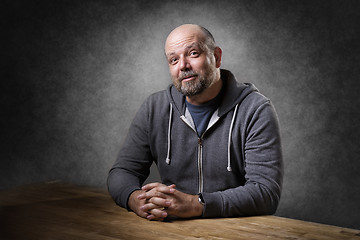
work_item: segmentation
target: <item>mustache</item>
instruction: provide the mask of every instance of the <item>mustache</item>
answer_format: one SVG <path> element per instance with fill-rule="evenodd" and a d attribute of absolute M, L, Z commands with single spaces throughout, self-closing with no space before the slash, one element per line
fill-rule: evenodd
<path fill-rule="evenodd" d="M 181 81 L 186 78 L 193 76 L 198 76 L 198 72 L 197 74 L 195 71 L 189 70 L 190 71 L 186 71 L 182 72 L 178 78 L 179 81 Z"/>

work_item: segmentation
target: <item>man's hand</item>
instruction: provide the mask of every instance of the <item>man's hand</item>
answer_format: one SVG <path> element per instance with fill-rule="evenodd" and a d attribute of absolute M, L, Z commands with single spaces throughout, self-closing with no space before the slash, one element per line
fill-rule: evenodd
<path fill-rule="evenodd" d="M 156 220 L 161 221 L 165 219 L 168 215 L 168 213 L 163 209 L 169 205 L 169 203 L 164 202 L 163 204 L 159 205 L 154 204 L 149 202 L 147 199 L 143 198 L 140 199 L 139 196 L 146 193 L 144 190 L 135 190 L 130 196 L 128 202 L 128 207 L 135 212 L 138 216 L 149 219 L 150 220 Z"/>
<path fill-rule="evenodd" d="M 149 214 L 145 211 L 141 210 L 141 206 L 143 206 L 146 202 L 146 200 L 145 199 L 141 200 L 138 199 L 138 197 L 141 193 L 142 194 L 146 192 L 142 190 L 137 190 L 133 192 L 132 192 L 129 198 L 128 203 L 128 207 L 132 210 L 139 216 L 145 218 L 147 218 Z"/>
<path fill-rule="evenodd" d="M 147 201 L 144 205 L 140 207 L 142 211 L 147 212 L 151 214 L 146 217 L 152 220 L 162 220 L 168 215 L 169 215 L 181 218 L 188 218 L 201 216 L 203 209 L 203 205 L 198 202 L 198 195 L 192 195 L 184 193 L 175 189 L 175 185 L 166 186 L 166 185 L 158 183 L 151 183 L 141 187 L 144 192 L 137 196 L 139 201 Z"/>

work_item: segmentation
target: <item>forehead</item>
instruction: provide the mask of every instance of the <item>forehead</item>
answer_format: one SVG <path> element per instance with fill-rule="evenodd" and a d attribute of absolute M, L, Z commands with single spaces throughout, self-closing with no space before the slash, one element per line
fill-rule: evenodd
<path fill-rule="evenodd" d="M 195 30 L 187 31 L 183 31 L 179 30 L 179 31 L 172 32 L 168 37 L 165 44 L 165 54 L 168 55 L 174 53 L 178 51 L 185 50 L 192 47 L 201 47 L 202 44 L 204 40 L 203 34 L 200 32 Z"/>

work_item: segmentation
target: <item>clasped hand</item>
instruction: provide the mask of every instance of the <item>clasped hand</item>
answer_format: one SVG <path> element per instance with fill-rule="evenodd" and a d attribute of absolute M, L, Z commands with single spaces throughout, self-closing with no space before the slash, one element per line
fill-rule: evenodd
<path fill-rule="evenodd" d="M 170 216 L 174 217 L 183 218 L 188 218 L 200 216 L 202 215 L 203 207 L 198 201 L 198 196 L 184 193 L 176 189 L 176 186 L 173 184 L 169 186 L 159 183 L 150 183 L 143 186 L 141 190 L 136 191 L 132 193 L 129 199 L 129 207 L 138 215 L 142 217 L 146 218 L 150 220 L 156 220 L 161 221 Z"/>

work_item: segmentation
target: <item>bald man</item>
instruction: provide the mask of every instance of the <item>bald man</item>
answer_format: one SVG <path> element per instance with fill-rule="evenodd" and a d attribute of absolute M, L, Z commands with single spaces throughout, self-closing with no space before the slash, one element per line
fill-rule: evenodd
<path fill-rule="evenodd" d="M 114 164 L 109 172 L 108 181 L 109 193 L 117 204 L 134 212 L 141 217 L 161 221 L 167 218 L 228 217 L 273 214 L 276 210 L 280 199 L 283 171 L 281 147 L 278 120 L 272 103 L 251 84 L 238 82 L 230 71 L 221 68 L 222 50 L 217 46 L 211 33 L 201 25 L 185 24 L 176 28 L 168 35 L 165 45 L 165 53 L 172 81 L 167 89 L 153 94 L 144 102 L 131 124 L 128 135 Z M 142 186 L 149 174 L 149 168 L 154 161 L 157 165 L 162 183 L 152 183 Z"/>

